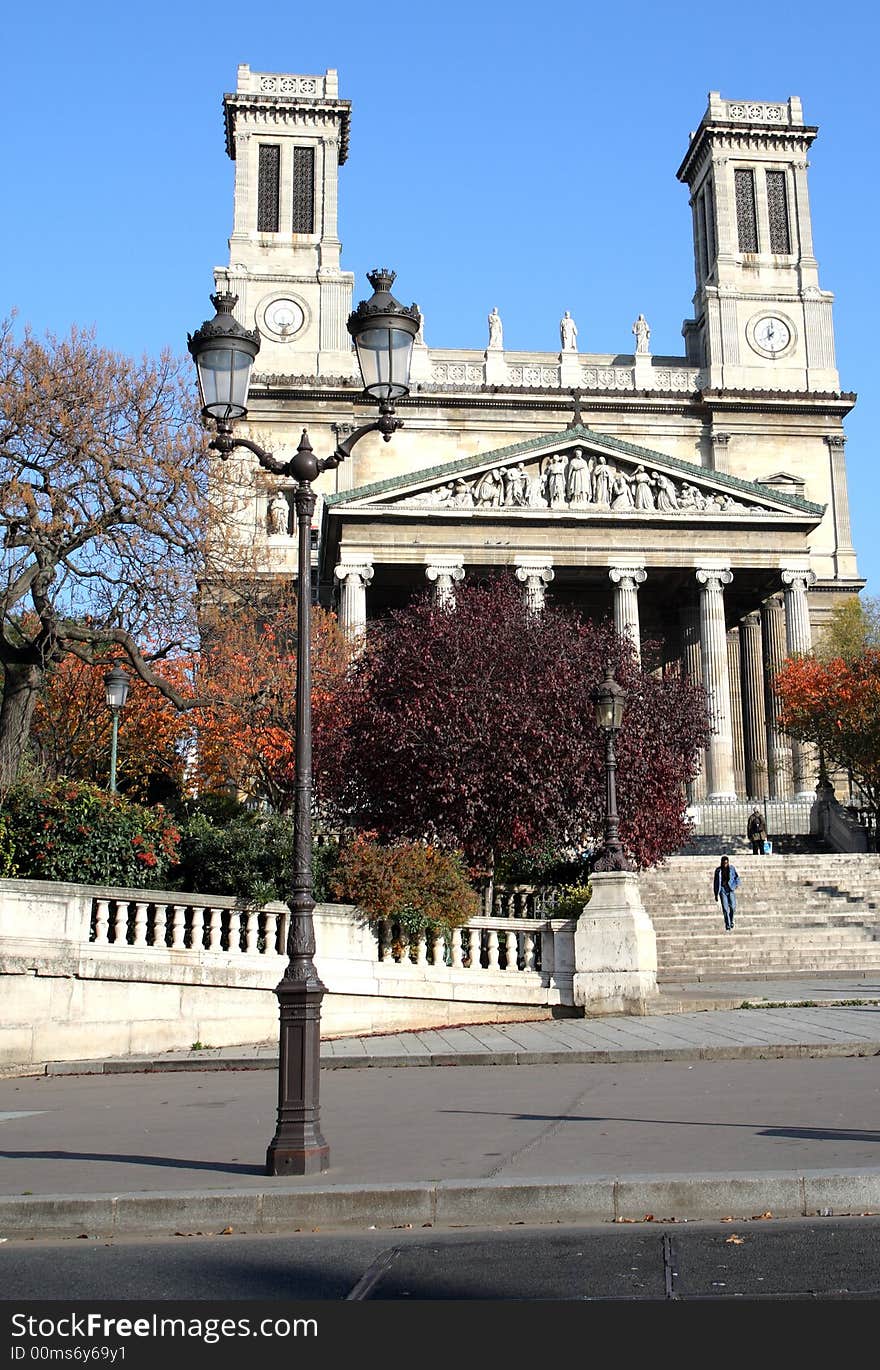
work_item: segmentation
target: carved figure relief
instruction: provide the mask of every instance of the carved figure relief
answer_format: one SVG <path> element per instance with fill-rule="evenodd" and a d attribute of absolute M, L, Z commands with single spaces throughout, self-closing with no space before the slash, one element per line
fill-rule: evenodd
<path fill-rule="evenodd" d="M 290 507 L 288 501 L 280 491 L 276 491 L 271 497 L 267 509 L 267 531 L 270 536 L 285 535 L 289 532 Z"/>
<path fill-rule="evenodd" d="M 521 462 L 495 467 L 476 475 L 461 476 L 440 486 L 404 498 L 403 504 L 446 509 L 588 509 L 683 515 L 694 512 L 717 513 L 753 512 L 768 518 L 781 511 L 734 498 L 725 492 L 709 490 L 641 464 L 624 466 L 609 462 L 603 453 L 591 455 L 578 446 L 566 452 L 551 453 L 530 469 Z"/>

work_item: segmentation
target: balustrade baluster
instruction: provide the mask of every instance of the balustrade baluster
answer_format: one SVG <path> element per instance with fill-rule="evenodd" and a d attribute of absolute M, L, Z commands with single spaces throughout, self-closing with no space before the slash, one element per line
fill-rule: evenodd
<path fill-rule="evenodd" d="M 493 929 L 488 933 L 488 969 L 493 970 L 499 969 L 499 939 L 498 932 Z"/>
<path fill-rule="evenodd" d="M 523 949 L 524 971 L 531 971 L 535 969 L 535 938 L 531 932 L 527 932 L 523 934 Z"/>
<path fill-rule="evenodd" d="M 464 959 L 462 942 L 463 934 L 467 936 L 467 930 L 463 930 L 459 928 L 453 928 L 451 935 L 451 959 L 452 967 L 458 969 L 462 968 Z"/>
<path fill-rule="evenodd" d="M 106 945 L 108 941 L 109 911 L 109 901 L 98 898 L 95 902 L 95 933 L 94 940 L 96 944 Z"/>
<path fill-rule="evenodd" d="M 416 965 L 420 967 L 424 967 L 428 964 L 427 947 L 427 937 L 423 930 L 418 936 L 417 942 Z"/>
<path fill-rule="evenodd" d="M 474 927 L 467 930 L 468 934 L 468 960 L 470 969 L 481 969 L 481 929 Z"/>
<path fill-rule="evenodd" d="M 245 954 L 252 955 L 256 953 L 258 934 L 258 913 L 251 911 L 242 914 L 245 936 Z"/>
<path fill-rule="evenodd" d="M 171 950 L 185 950 L 185 938 L 186 924 L 185 920 L 186 906 L 175 904 L 171 906 L 172 937 Z"/>
<path fill-rule="evenodd" d="M 121 905 L 114 900 L 109 910 L 109 920 L 107 932 L 108 944 L 118 945 L 126 941 L 127 905 Z"/>
<path fill-rule="evenodd" d="M 134 936 L 133 946 L 141 948 L 147 946 L 147 937 L 148 903 L 139 901 L 135 905 Z"/>
<path fill-rule="evenodd" d="M 386 919 L 382 919 L 379 924 L 378 934 L 380 962 L 384 963 L 393 962 L 392 931 L 390 922 Z"/>
<path fill-rule="evenodd" d="M 508 971 L 518 971 L 518 941 L 516 932 L 509 929 L 505 935 L 506 939 L 506 962 L 505 969 Z"/>
<path fill-rule="evenodd" d="M 208 937 L 207 948 L 211 951 L 217 951 L 221 950 L 222 921 L 221 908 L 211 906 L 206 911 Z"/>

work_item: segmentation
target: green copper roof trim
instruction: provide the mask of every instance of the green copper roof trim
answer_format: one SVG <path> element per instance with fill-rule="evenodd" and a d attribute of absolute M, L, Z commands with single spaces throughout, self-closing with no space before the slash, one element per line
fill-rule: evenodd
<path fill-rule="evenodd" d="M 357 499 L 362 499 L 426 483 L 435 478 L 452 476 L 476 466 L 484 466 L 532 452 L 542 447 L 559 446 L 579 439 L 637 459 L 644 464 L 664 464 L 693 478 L 707 478 L 721 485 L 757 498 L 769 499 L 799 512 L 821 517 L 827 507 L 725 473 L 709 470 L 686 461 L 575 425 L 561 433 L 542 436 L 489 452 L 465 457 L 452 462 L 374 483 L 344 492 L 325 496 L 325 504 L 328 508 Z"/>

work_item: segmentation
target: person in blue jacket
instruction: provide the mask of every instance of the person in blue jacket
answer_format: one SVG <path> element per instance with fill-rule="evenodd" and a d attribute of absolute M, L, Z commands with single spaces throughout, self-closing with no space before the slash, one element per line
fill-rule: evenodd
<path fill-rule="evenodd" d="M 735 892 L 740 883 L 739 877 L 735 867 L 731 866 L 728 856 L 724 855 L 714 874 L 714 894 L 716 901 L 720 900 L 725 922 L 725 930 L 733 930 L 736 910 L 736 896 Z"/>

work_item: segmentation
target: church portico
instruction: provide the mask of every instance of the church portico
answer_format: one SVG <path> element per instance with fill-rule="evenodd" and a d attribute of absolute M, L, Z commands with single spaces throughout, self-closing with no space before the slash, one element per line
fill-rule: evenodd
<path fill-rule="evenodd" d="M 681 670 L 706 688 L 713 726 L 702 775 L 692 785 L 692 802 L 726 803 L 736 800 L 803 796 L 811 785 L 810 760 L 775 729 L 771 682 L 788 652 L 808 649 L 811 636 L 809 541 L 825 510 L 795 494 L 720 473 L 688 468 L 664 455 L 575 426 L 563 433 L 502 450 L 325 497 L 319 582 L 326 603 L 337 584 L 341 621 L 355 632 L 368 631 L 368 620 L 401 606 L 430 583 L 437 601 L 452 606 L 458 584 L 506 571 L 521 583 L 528 603 L 538 613 L 546 602 L 571 606 L 591 619 L 612 619 L 650 670 Z"/>

